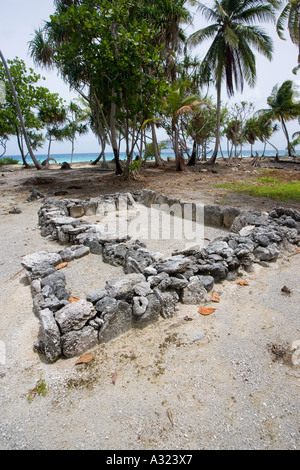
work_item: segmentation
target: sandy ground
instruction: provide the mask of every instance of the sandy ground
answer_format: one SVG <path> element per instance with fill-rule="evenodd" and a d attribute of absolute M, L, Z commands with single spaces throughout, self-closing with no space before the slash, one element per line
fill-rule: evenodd
<path fill-rule="evenodd" d="M 227 281 L 214 286 L 221 302 L 208 305 L 217 309 L 209 317 L 198 314 L 198 305 L 181 305 L 173 318 L 163 320 L 142 330 L 134 330 L 90 351 L 94 358 L 87 364 L 75 364 L 76 358 L 58 361 L 48 365 L 32 348 L 38 333 L 38 320 L 32 312 L 32 298 L 20 262 L 22 256 L 42 249 L 57 251 L 58 245 L 41 237 L 37 225 L 37 213 L 42 201 L 25 202 L 34 179 L 53 178 L 52 182 L 35 184 L 44 195 L 51 195 L 62 190 L 68 193 L 57 197 L 82 197 L 103 192 L 130 190 L 146 187 L 181 198 L 216 203 L 221 196 L 212 186 L 216 174 L 207 175 L 207 179 L 199 172 L 185 173 L 174 180 L 174 173 L 159 179 L 157 170 L 135 182 L 124 182 L 111 174 L 87 169 L 89 183 L 80 174 L 80 169 L 68 174 L 51 170 L 40 173 L 35 170 L 2 171 L 0 215 L 1 250 L 0 267 L 0 374 L 0 450 L 219 450 L 299 450 L 299 387 L 300 370 L 292 363 L 290 349 L 292 343 L 300 338 L 299 323 L 300 287 L 299 281 L 300 253 L 286 253 L 267 269 L 257 265 L 253 272 L 244 274 L 242 279 L 248 281 L 248 287 Z M 96 285 L 101 287 L 107 279 L 121 274 L 120 269 L 103 264 L 98 256 L 90 255 L 69 265 L 65 271 L 72 293 L 82 296 Z M 239 200 L 239 206 L 261 209 L 275 207 L 274 201 L 250 199 L 223 193 L 221 199 L 227 203 Z M 47 384 L 47 394 L 28 401 L 28 392 L 33 389 L 40 378 Z M 16 205 L 23 211 L 19 214 L 8 213 Z M 292 293 L 285 296 L 281 290 L 286 285 Z M 220 179 L 226 175 L 218 168 Z M 204 178 L 200 188 L 197 178 Z M 297 207 L 296 202 L 287 205 Z"/>

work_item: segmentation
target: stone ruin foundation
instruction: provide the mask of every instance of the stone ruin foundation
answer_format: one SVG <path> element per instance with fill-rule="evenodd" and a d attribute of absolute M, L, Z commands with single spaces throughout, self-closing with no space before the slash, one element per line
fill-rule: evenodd
<path fill-rule="evenodd" d="M 300 212 L 291 209 L 277 208 L 268 213 L 241 210 L 234 208 L 209 205 L 199 207 L 195 204 L 191 205 L 190 218 L 193 222 L 199 209 L 204 225 L 223 229 L 227 231 L 204 246 L 183 246 L 168 256 L 149 249 L 146 244 L 126 233 L 107 230 L 112 226 L 109 216 L 114 214 L 118 220 L 122 211 L 134 219 L 134 211 L 140 206 L 147 208 L 157 205 L 164 208 L 170 207 L 183 208 L 185 203 L 150 190 L 144 190 L 133 193 L 119 193 L 86 200 L 67 200 L 45 199 L 38 213 L 38 219 L 41 235 L 57 242 L 61 248 L 55 252 L 38 252 L 23 257 L 21 263 L 30 282 L 34 314 L 39 318 L 40 330 L 34 349 L 45 356 L 47 362 L 54 362 L 59 358 L 68 358 L 80 355 L 97 344 L 107 342 L 132 328 L 142 328 L 162 318 L 168 318 L 175 314 L 179 303 L 195 305 L 210 300 L 209 293 L 215 284 L 227 280 L 234 280 L 241 272 L 253 270 L 253 263 L 258 263 L 266 267 L 280 256 L 283 250 L 291 250 L 300 245 Z M 85 298 L 75 299 L 68 289 L 62 263 L 76 263 L 77 259 L 90 255 L 101 256 L 103 262 L 123 269 L 124 275 L 106 281 L 105 288 L 99 289 L 95 278 L 95 289 L 88 293 Z M 95 217 L 96 223 L 86 220 Z M 110 221 L 103 224 L 105 217 Z"/>

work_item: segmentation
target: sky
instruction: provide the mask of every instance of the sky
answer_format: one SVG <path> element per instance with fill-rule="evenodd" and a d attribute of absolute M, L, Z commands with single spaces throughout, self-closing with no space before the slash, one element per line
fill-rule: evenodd
<path fill-rule="evenodd" d="M 0 0 L 0 48 L 7 60 L 17 57 L 24 60 L 28 68 L 32 67 L 47 80 L 41 82 L 42 85 L 48 87 L 50 91 L 58 93 L 68 103 L 77 95 L 61 80 L 56 71 L 49 71 L 35 66 L 28 53 L 28 42 L 33 38 L 35 30 L 41 27 L 54 11 L 53 0 Z M 270 63 L 265 57 L 257 53 L 256 58 L 257 79 L 255 87 L 251 88 L 246 85 L 242 94 L 236 93 L 231 102 L 245 101 L 254 103 L 255 109 L 259 109 L 267 107 L 266 101 L 276 83 L 280 85 L 286 80 L 291 80 L 300 86 L 300 71 L 297 76 L 291 73 L 297 62 L 297 48 L 290 40 L 287 33 L 285 42 L 277 36 L 274 24 L 261 25 L 272 38 L 274 45 L 273 59 Z M 90 133 L 77 139 L 74 153 L 96 153 L 100 150 L 98 142 L 94 134 Z M 193 25 L 189 27 L 186 32 L 190 34 L 206 24 L 201 14 L 197 12 L 194 17 Z M 53 143 L 52 153 L 70 153 L 70 142 Z M 280 149 L 285 149 L 286 143 L 281 129 L 271 139 L 273 144 Z M 12 139 L 8 142 L 6 156 L 19 154 L 16 139 Z M 209 46 L 209 41 L 193 51 L 201 60 L 204 56 Z M 294 132 L 299 130 L 299 124 L 296 120 L 287 124 L 290 135 Z M 222 90 L 222 101 L 229 103 L 226 90 Z M 46 153 L 47 144 L 37 152 L 38 155 Z M 167 136 L 161 130 L 158 135 L 159 139 L 163 139 Z M 209 94 L 215 96 L 214 88 L 210 88 Z M 205 4 L 209 5 L 213 2 L 209 1 Z"/>

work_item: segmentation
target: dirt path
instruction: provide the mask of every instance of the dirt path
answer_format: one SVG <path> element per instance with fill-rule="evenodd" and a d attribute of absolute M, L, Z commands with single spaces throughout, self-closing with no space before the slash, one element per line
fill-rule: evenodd
<path fill-rule="evenodd" d="M 132 331 L 106 344 L 92 348 L 93 358 L 89 364 L 75 365 L 75 358 L 48 364 L 31 348 L 38 334 L 38 319 L 33 315 L 30 291 L 20 265 L 21 256 L 43 249 L 57 251 L 57 245 L 41 237 L 37 225 L 37 212 L 42 202 L 25 203 L 30 187 L 23 182 L 30 178 L 53 177 L 53 173 L 38 175 L 34 170 L 29 174 L 4 172 L 1 194 L 0 221 L 1 226 L 0 295 L 1 308 L 0 319 L 0 373 L 0 449 L 17 449 L 64 450 L 75 449 L 134 450 L 270 449 L 299 450 L 299 368 L 292 364 L 290 349 L 292 343 L 300 338 L 299 325 L 300 286 L 299 282 L 300 254 L 286 254 L 267 269 L 257 265 L 254 271 L 243 275 L 249 286 L 226 281 L 214 287 L 221 301 L 212 305 L 217 310 L 209 316 L 199 316 L 198 306 L 181 305 L 175 317 L 161 321 L 142 330 Z M 145 186 L 177 197 L 204 200 L 213 202 L 218 198 L 207 179 L 201 188 L 193 189 L 199 175 L 185 174 L 169 185 L 157 176 L 120 186 L 112 176 L 92 174 L 90 183 L 61 175 L 63 182 L 38 185 L 43 194 L 68 191 L 67 197 L 95 195 L 100 178 L 102 192 L 127 190 Z M 28 392 L 41 377 L 47 385 L 47 395 L 28 400 Z M 238 201 L 245 207 L 259 207 L 258 202 L 248 198 L 247 202 Z M 101 268 L 101 273 L 111 277 L 115 271 L 110 267 Z M 75 267 L 70 267 L 74 281 L 79 286 Z M 8 213 L 16 205 L 23 211 L 19 214 Z M 292 292 L 285 296 L 281 289 L 286 285 Z M 91 279 L 86 265 L 85 279 Z M 270 200 L 261 206 L 271 205 Z"/>

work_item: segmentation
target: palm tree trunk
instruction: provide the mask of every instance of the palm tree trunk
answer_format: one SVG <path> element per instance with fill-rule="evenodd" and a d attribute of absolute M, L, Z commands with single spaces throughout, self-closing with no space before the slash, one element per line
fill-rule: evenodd
<path fill-rule="evenodd" d="M 21 156 L 22 158 L 23 164 L 27 169 L 29 166 L 27 162 L 26 163 L 26 158 L 24 154 L 23 142 L 19 131 L 18 126 L 16 126 L 16 129 L 17 141 Z"/>
<path fill-rule="evenodd" d="M 112 102 L 111 105 L 110 127 L 111 133 L 111 140 L 115 161 L 116 171 L 115 169 L 116 175 L 121 175 L 123 172 L 122 168 L 120 164 L 119 155 L 119 147 L 117 142 L 116 125 L 115 114 L 116 108 L 116 104 Z M 113 92 L 113 96 L 115 96 L 114 90 Z"/>
<path fill-rule="evenodd" d="M 194 140 L 193 144 L 193 148 L 191 157 L 187 165 L 190 166 L 195 166 L 196 162 L 197 148 L 197 144 L 195 140 Z"/>
<path fill-rule="evenodd" d="M 74 148 L 74 140 L 75 140 L 73 137 L 72 142 L 71 157 L 71 165 L 73 162 Z"/>
<path fill-rule="evenodd" d="M 94 161 L 93 160 L 91 164 L 94 165 L 96 165 L 101 159 L 104 154 L 103 149 L 101 152 L 95 160 Z"/>
<path fill-rule="evenodd" d="M 286 126 L 285 121 L 282 116 L 281 120 L 283 128 L 284 133 L 287 141 L 287 145 L 288 155 L 290 158 L 292 155 L 291 148 L 289 138 L 288 131 Z"/>
<path fill-rule="evenodd" d="M 217 90 L 217 119 L 216 138 L 215 147 L 213 153 L 211 157 L 207 163 L 213 165 L 214 165 L 218 154 L 218 152 L 220 141 L 220 133 L 221 113 L 221 80 L 219 79 L 216 86 Z"/>
<path fill-rule="evenodd" d="M 182 160 L 181 155 L 179 151 L 179 133 L 177 127 L 178 126 L 175 126 L 174 135 L 174 151 L 175 155 L 176 171 L 183 171 L 182 164 Z"/>
<path fill-rule="evenodd" d="M 42 166 L 35 157 L 32 150 L 27 133 L 19 102 L 15 88 L 9 70 L 7 63 L 3 55 L 1 49 L 0 51 L 0 57 L 4 66 L 10 85 L 11 89 L 15 102 L 22 130 L 25 140 L 28 151 L 35 165 L 35 167 L 39 170 L 44 168 Z"/>
<path fill-rule="evenodd" d="M 46 168 L 49 168 L 50 156 L 50 152 L 51 148 L 52 138 L 50 134 L 49 136 L 49 140 L 48 151 L 47 158 L 44 163 L 44 164 Z"/>
<path fill-rule="evenodd" d="M 266 139 L 266 142 L 273 147 L 276 151 L 275 161 L 278 162 L 279 160 L 279 152 L 277 148 L 269 141 Z"/>
<path fill-rule="evenodd" d="M 159 153 L 159 150 L 156 135 L 154 122 L 151 122 L 152 137 L 153 145 L 153 150 L 155 158 L 156 166 L 162 166 L 164 163 Z"/>

